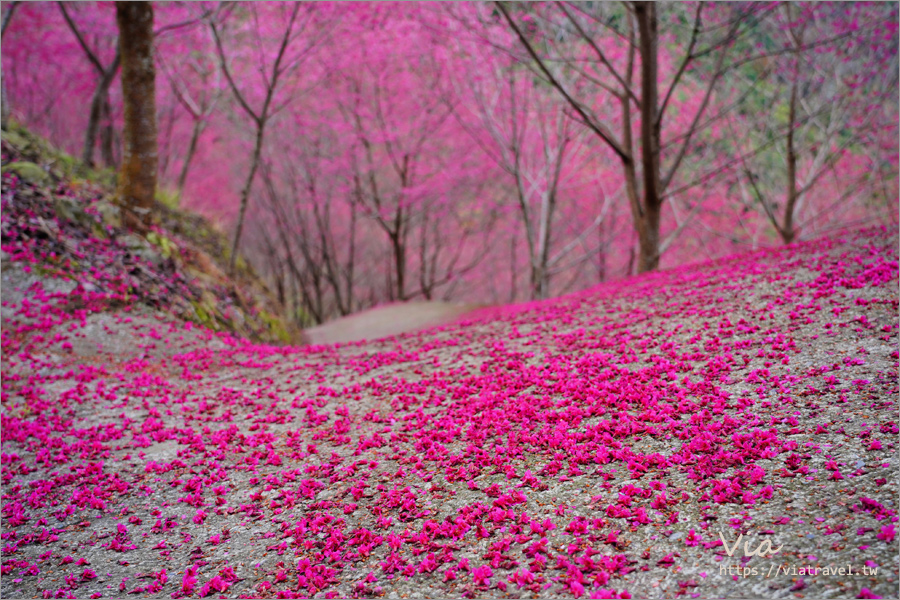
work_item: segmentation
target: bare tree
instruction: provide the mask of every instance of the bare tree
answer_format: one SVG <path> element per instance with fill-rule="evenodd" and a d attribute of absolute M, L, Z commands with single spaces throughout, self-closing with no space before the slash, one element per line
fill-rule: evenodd
<path fill-rule="evenodd" d="M 263 83 L 263 99 L 259 108 L 252 108 L 247 94 L 238 84 L 228 60 L 223 40 L 228 22 L 212 17 L 209 22 L 215 45 L 220 67 L 231 90 L 241 109 L 251 120 L 255 130 L 253 151 L 247 176 L 240 193 L 240 208 L 230 256 L 230 272 L 234 270 L 248 203 L 255 176 L 259 169 L 266 129 L 271 117 L 280 107 L 275 106 L 275 97 L 280 83 L 299 67 L 325 32 L 326 27 L 305 37 L 302 47 L 292 55 L 287 54 L 289 47 L 312 26 L 314 20 L 315 10 L 311 5 L 297 2 L 289 5 L 284 32 L 279 36 L 274 60 L 268 69 L 264 64 L 260 67 Z M 249 4 L 248 9 L 253 17 L 252 22 L 259 26 L 259 20 L 255 18 L 258 8 L 256 4 Z M 302 10 L 304 18 L 298 23 Z"/>
<path fill-rule="evenodd" d="M 524 228 L 524 235 L 529 257 L 530 296 L 533 300 L 549 296 L 552 276 L 561 270 L 556 267 L 592 231 L 599 226 L 611 204 L 607 196 L 595 220 L 572 240 L 553 254 L 551 248 L 554 237 L 554 227 L 563 181 L 563 167 L 578 162 L 586 151 L 583 136 L 564 111 L 565 105 L 545 96 L 533 83 L 530 72 L 515 64 L 504 67 L 490 61 L 480 61 L 487 64 L 479 77 L 468 77 L 462 84 L 473 97 L 471 111 L 476 115 L 478 126 L 473 128 L 464 116 L 457 114 L 460 123 L 481 146 L 485 153 L 510 177 L 518 213 Z M 483 74 L 490 65 L 494 66 L 486 80 Z"/>
<path fill-rule="evenodd" d="M 263 197 L 281 248 L 275 251 L 282 256 L 288 272 L 299 290 L 302 310 L 316 323 L 321 323 L 333 316 L 350 314 L 357 303 L 354 297 L 354 282 L 356 263 L 357 222 L 355 204 L 349 201 L 349 227 L 340 238 L 336 239 L 336 228 L 333 223 L 335 197 L 326 183 L 320 185 L 321 173 L 316 159 L 320 149 L 317 140 L 311 140 L 313 148 L 281 161 L 283 177 L 277 182 L 272 166 L 263 160 L 260 171 L 266 192 Z"/>
<path fill-rule="evenodd" d="M 627 2 L 619 20 L 610 18 L 608 5 L 556 2 L 538 21 L 538 27 L 544 27 L 544 34 L 538 41 L 518 23 L 506 3 L 496 2 L 497 7 L 525 50 L 536 72 L 559 92 L 577 117 L 621 162 L 633 223 L 639 239 L 638 273 L 657 269 L 664 241 L 659 238 L 662 209 L 669 188 L 690 150 L 695 137 L 705 124 L 704 118 L 717 82 L 728 67 L 726 59 L 730 47 L 739 34 L 748 9 L 741 7 L 733 10 L 729 18 L 705 31 L 703 25 L 703 2 L 697 5 L 683 53 L 676 57 L 675 73 L 667 87 L 663 87 L 659 73 L 659 29 L 657 4 L 650 2 Z M 711 60 L 700 103 L 683 134 L 666 144 L 662 138 L 662 125 L 675 91 L 683 81 L 685 73 L 704 57 Z M 602 93 L 618 104 L 620 120 L 617 125 L 610 118 L 611 111 L 598 110 L 590 98 Z M 601 40 L 610 35 L 625 47 L 624 58 L 614 59 Z M 663 164 L 664 149 L 670 158 Z"/>
<path fill-rule="evenodd" d="M 389 168 L 385 174 L 380 173 L 380 163 L 376 155 L 379 149 L 371 137 L 373 133 L 363 121 L 360 99 L 363 95 L 363 85 L 359 79 L 348 75 L 347 80 L 353 92 L 354 104 L 340 103 L 346 119 L 353 125 L 360 157 L 353 156 L 355 198 L 366 215 L 374 221 L 387 237 L 390 245 L 392 270 L 388 273 L 387 292 L 389 300 L 408 300 L 407 285 L 408 248 L 413 208 L 404 201 L 404 194 L 414 183 L 414 174 L 411 168 L 426 140 L 435 131 L 419 131 L 415 139 L 409 141 L 408 147 L 401 147 L 398 142 L 385 141 L 383 150 L 389 157 Z M 377 115 L 378 125 L 382 131 L 386 130 L 380 89 L 376 86 L 365 92 L 374 104 L 372 112 Z M 441 108 L 435 103 L 425 111 L 430 114 Z M 390 184 L 383 181 L 389 178 Z"/>
<path fill-rule="evenodd" d="M 436 299 L 452 295 L 463 279 L 488 253 L 473 242 L 477 233 L 494 222 L 494 214 L 476 214 L 476 207 L 455 199 L 481 195 L 466 178 L 457 184 L 465 189 L 444 190 L 440 196 L 429 191 L 431 178 L 442 174 L 452 166 L 438 163 L 430 144 L 436 144 L 449 113 L 440 100 L 432 97 L 416 116 L 423 119 L 398 136 L 393 114 L 388 92 L 365 87 L 374 81 L 361 72 L 341 73 L 333 71 L 324 79 L 325 84 L 348 87 L 336 106 L 310 103 L 309 112 L 271 130 L 259 167 L 262 210 L 254 214 L 253 222 L 269 235 L 256 246 L 273 266 L 274 287 L 283 291 L 301 325 L 319 323 L 387 301 L 417 298 Z M 340 135 L 333 124 L 342 119 L 350 135 Z M 303 131 L 304 145 L 293 143 L 298 131 Z M 491 236 L 478 237 L 486 244 Z"/>
<path fill-rule="evenodd" d="M 792 243 L 803 231 L 805 226 L 826 217 L 833 219 L 866 193 L 864 182 L 870 173 L 859 173 L 856 182 L 838 174 L 837 169 L 848 147 L 860 145 L 872 128 L 879 126 L 880 108 L 896 95 L 896 51 L 883 72 L 865 74 L 865 63 L 878 64 L 867 53 L 868 44 L 858 43 L 851 58 L 832 51 L 813 50 L 814 43 L 832 37 L 827 29 L 836 21 L 827 14 L 829 7 L 785 2 L 767 25 L 776 38 L 783 38 L 785 50 L 763 100 L 769 109 L 763 118 L 752 112 L 744 117 L 748 122 L 742 129 L 753 133 L 739 137 L 774 140 L 768 153 L 742 152 L 736 180 L 746 207 L 758 206 L 784 243 Z M 807 199 L 822 182 L 833 183 L 833 189 L 841 191 L 830 201 L 812 209 Z M 854 36 L 862 39 L 877 23 L 858 28 Z M 855 79 L 865 82 L 860 90 L 853 89 L 849 83 Z M 877 12 L 868 17 L 875 22 L 888 15 Z M 735 119 L 728 119 L 732 132 L 737 133 Z"/>
<path fill-rule="evenodd" d="M 122 82 L 124 117 L 123 148 L 123 162 L 119 178 L 119 195 L 125 207 L 125 225 L 139 229 L 147 229 L 151 222 L 151 213 L 154 201 L 158 163 L 155 97 L 155 64 L 153 56 L 153 10 L 150 2 L 127 2 L 116 2 L 117 20 L 119 31 L 119 54 L 122 59 Z"/>
<path fill-rule="evenodd" d="M 204 58 L 191 55 L 185 59 L 193 80 L 200 82 L 202 88 L 193 94 L 177 68 L 169 67 L 161 55 L 159 63 L 179 104 L 188 112 L 192 121 L 192 130 L 191 137 L 184 155 L 177 179 L 176 186 L 179 196 L 183 193 L 190 166 L 197 149 L 200 138 L 207 126 L 210 118 L 223 94 L 219 82 L 221 72 L 218 68 L 210 69 L 205 63 Z"/>
<path fill-rule="evenodd" d="M 389 252 L 389 268 L 385 272 L 384 292 L 388 301 L 405 301 L 421 296 L 429 299 L 441 292 L 445 293 L 484 258 L 484 253 L 468 254 L 470 240 L 477 228 L 493 226 L 493 216 L 480 224 L 463 218 L 464 207 L 431 193 L 429 182 L 455 165 L 441 164 L 441 134 L 453 111 L 438 91 L 416 98 L 415 113 L 409 114 L 392 101 L 390 87 L 384 87 L 385 75 L 370 68 L 367 72 L 339 74 L 348 90 L 338 105 L 345 121 L 352 129 L 355 139 L 348 152 L 352 191 L 351 196 L 358 204 L 361 214 L 385 236 Z M 443 83 L 444 75 L 439 66 L 431 64 L 416 72 L 426 90 L 436 90 Z M 448 196 L 465 197 L 471 195 L 472 189 L 447 191 Z"/>
<path fill-rule="evenodd" d="M 120 51 L 116 41 L 117 51 L 109 65 L 104 66 L 96 53 L 90 47 L 69 13 L 65 2 L 57 2 L 67 24 L 97 74 L 98 78 L 91 101 L 89 116 L 82 152 L 82 162 L 88 166 L 94 166 L 93 156 L 98 133 L 100 133 L 101 149 L 104 163 L 108 166 L 114 166 L 112 111 L 109 96 L 109 90 L 120 66 Z"/>

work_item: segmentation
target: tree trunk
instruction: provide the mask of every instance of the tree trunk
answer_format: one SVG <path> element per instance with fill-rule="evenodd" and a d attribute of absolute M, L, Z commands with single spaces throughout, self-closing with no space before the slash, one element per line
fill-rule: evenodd
<path fill-rule="evenodd" d="M 656 6 L 654 2 L 635 2 L 635 12 L 639 33 L 639 51 L 641 59 L 641 155 L 643 182 L 643 223 L 638 229 L 640 240 L 640 253 L 638 263 L 638 273 L 657 269 L 659 261 L 660 215 L 662 202 L 660 179 L 660 123 L 658 119 L 658 32 Z"/>
<path fill-rule="evenodd" d="M 657 269 L 659 264 L 659 252 L 660 206 L 647 203 L 645 206 L 643 222 L 638 229 L 639 245 L 639 253 L 638 258 L 637 273 L 643 273 Z"/>
<path fill-rule="evenodd" d="M 783 225 L 779 229 L 783 242 L 789 244 L 793 242 L 796 234 L 794 223 L 794 214 L 798 197 L 797 176 L 797 156 L 794 141 L 794 131 L 796 122 L 797 86 L 796 74 L 792 84 L 789 108 L 789 118 L 787 138 L 787 181 L 788 187 Z"/>
<path fill-rule="evenodd" d="M 606 230 L 608 226 L 605 218 L 598 228 L 598 246 L 600 249 L 597 274 L 599 283 L 606 282 L 607 262 L 607 249 L 608 245 L 606 241 Z"/>
<path fill-rule="evenodd" d="M 89 119 L 85 134 L 81 159 L 83 164 L 87 167 L 91 167 L 95 166 L 93 156 L 99 124 L 101 118 L 103 98 L 102 83 L 99 81 L 93 93 L 89 115 Z"/>
<path fill-rule="evenodd" d="M 103 102 L 102 113 L 102 117 L 103 123 L 100 132 L 100 142 L 102 159 L 106 167 L 116 167 L 113 146 L 113 135 L 112 108 L 109 99 L 108 92 Z"/>
<path fill-rule="evenodd" d="M 517 257 L 517 238 L 514 233 L 511 237 L 510 259 L 511 271 L 511 278 L 510 293 L 508 302 L 511 304 L 515 301 L 517 290 Z"/>
<path fill-rule="evenodd" d="M 111 65 L 102 75 L 96 86 L 92 97 L 88 123 L 82 153 L 82 162 L 87 166 L 94 166 L 93 154 L 96 143 L 97 136 L 104 110 L 104 104 L 108 104 L 108 91 L 119 68 L 121 57 L 121 48 L 117 53 Z"/>
<path fill-rule="evenodd" d="M 158 160 L 155 101 L 155 70 L 153 54 L 153 10 L 150 2 L 142 1 L 131 2 L 119 0 L 116 5 L 122 73 L 124 121 L 122 166 L 119 177 L 119 196 L 125 208 L 125 225 L 145 230 L 149 227 L 155 192 Z"/>
<path fill-rule="evenodd" d="M 533 267 L 532 278 L 533 291 L 532 291 L 533 299 L 545 299 L 549 292 L 549 274 L 548 270 L 551 222 L 555 202 L 552 191 L 543 195 L 541 205 L 541 211 L 538 232 L 537 266 Z"/>
<path fill-rule="evenodd" d="M 236 259 L 243 227 L 247 205 L 254 178 L 259 165 L 264 134 L 264 130 L 265 122 L 257 123 L 257 131 L 250 171 L 241 192 L 239 215 L 232 247 L 229 268 L 229 274 L 233 275 L 235 271 Z"/>
<path fill-rule="evenodd" d="M 392 298 L 401 301 L 406 301 L 405 287 L 406 269 L 406 251 L 401 237 L 402 233 L 398 231 L 390 237 L 391 246 L 394 260 L 394 266 L 396 274 L 396 293 L 391 293 Z"/>
<path fill-rule="evenodd" d="M 4 130 L 8 130 L 8 123 L 10 112 L 6 86 L 5 81 L 5 76 L 0 68 L 0 127 Z"/>
<path fill-rule="evenodd" d="M 196 151 L 198 141 L 204 125 L 204 121 L 200 119 L 195 119 L 193 127 L 192 136 L 177 181 L 177 189 L 179 197 L 183 194 L 186 179 L 191 161 Z"/>

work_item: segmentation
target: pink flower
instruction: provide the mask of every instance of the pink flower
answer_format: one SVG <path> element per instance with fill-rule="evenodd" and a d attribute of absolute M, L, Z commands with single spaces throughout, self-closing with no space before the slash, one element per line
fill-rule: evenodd
<path fill-rule="evenodd" d="M 483 566 L 476 567 L 473 572 L 473 579 L 476 585 L 484 587 L 489 586 L 489 580 L 493 573 L 492 569 L 486 565 L 481 565 Z"/>
<path fill-rule="evenodd" d="M 197 575 L 198 571 L 197 567 L 192 565 L 186 569 L 185 573 L 184 573 L 181 585 L 181 592 L 186 595 L 191 594 L 197 582 Z"/>

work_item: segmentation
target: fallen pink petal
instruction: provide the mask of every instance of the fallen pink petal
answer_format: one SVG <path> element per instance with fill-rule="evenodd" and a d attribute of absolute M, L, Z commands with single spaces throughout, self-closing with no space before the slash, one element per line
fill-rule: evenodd
<path fill-rule="evenodd" d="M 898 16 L 898 3 L 592 3 L 80 2 L 3 2 L 0 359 L 0 596 L 12 598 L 544 598 L 897 597 L 897 401 L 900 394 Z"/>

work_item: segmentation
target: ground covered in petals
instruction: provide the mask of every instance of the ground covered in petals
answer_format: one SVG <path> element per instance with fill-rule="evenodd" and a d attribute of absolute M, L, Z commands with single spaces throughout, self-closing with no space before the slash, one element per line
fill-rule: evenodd
<path fill-rule="evenodd" d="M 178 320 L 151 303 L 129 304 L 100 265 L 35 269 L 36 258 L 62 243 L 111 257 L 128 249 L 90 239 L 65 239 L 65 230 L 16 200 L 17 182 L 4 174 L 2 356 L 2 597 L 448 597 L 891 597 L 897 594 L 898 272 L 896 231 L 868 230 L 614 282 L 563 299 L 486 310 L 449 325 L 392 338 L 339 345 L 294 347 L 258 345 Z M 778 550 L 774 555 L 746 556 L 746 550 Z"/>

